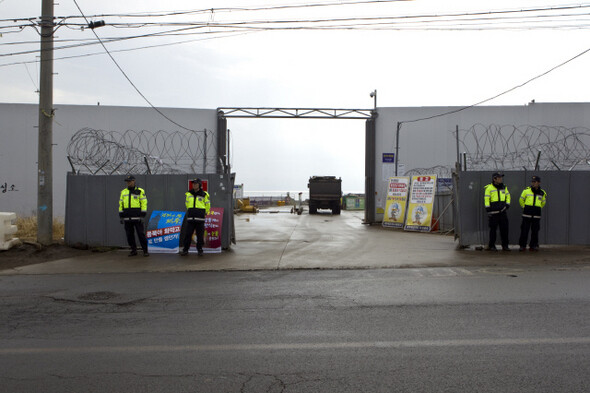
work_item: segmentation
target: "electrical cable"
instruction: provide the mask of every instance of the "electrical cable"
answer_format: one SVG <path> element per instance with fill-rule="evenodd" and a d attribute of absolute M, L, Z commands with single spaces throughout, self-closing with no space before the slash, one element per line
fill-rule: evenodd
<path fill-rule="evenodd" d="M 411 120 L 402 121 L 399 123 L 403 124 L 412 123 L 436 118 L 441 117 L 460 112 L 464 110 L 472 108 L 495 99 L 506 94 L 524 86 L 534 81 L 567 64 L 589 52 L 590 52 L 590 47 L 569 59 L 530 79 L 522 83 L 500 93 L 494 96 L 481 101 L 477 103 L 454 110 L 447 112 L 423 118 Z"/>
<path fill-rule="evenodd" d="M 131 85 L 142 98 L 147 102 L 149 106 L 166 119 L 177 126 L 185 130 L 193 132 L 198 132 L 195 130 L 193 130 L 182 125 L 173 120 L 166 115 L 160 110 L 154 106 L 151 102 L 136 86 L 107 49 L 105 44 L 101 40 L 94 30 L 92 29 L 93 33 L 100 42 L 106 52 L 119 70 L 124 76 Z M 72 0 L 80 12 L 83 17 L 85 15 L 79 6 L 76 0 Z M 83 18 L 88 22 L 86 17 Z"/>
<path fill-rule="evenodd" d="M 223 36 L 210 37 L 200 38 L 182 41 L 164 43 L 124 49 L 114 50 L 110 50 L 111 53 L 118 53 L 139 50 L 178 45 L 195 42 L 216 39 L 220 39 L 227 38 L 249 34 L 255 33 L 257 32 L 238 32 L 240 33 L 230 34 Z M 104 51 L 100 51 L 102 52 L 87 53 L 75 55 L 59 57 L 53 58 L 54 61 L 101 55 L 105 55 Z M 0 64 L 0 68 L 8 66 L 26 64 L 39 63 L 39 60 L 31 60 L 29 61 L 16 62 L 10 63 Z"/>

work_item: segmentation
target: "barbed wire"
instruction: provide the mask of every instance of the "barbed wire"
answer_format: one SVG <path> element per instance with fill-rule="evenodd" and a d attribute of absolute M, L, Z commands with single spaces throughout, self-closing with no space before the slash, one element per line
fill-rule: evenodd
<path fill-rule="evenodd" d="M 490 125 L 476 124 L 467 129 L 459 129 L 459 144 L 461 165 L 463 165 L 463 153 L 466 161 L 466 170 L 534 170 L 539 157 L 538 170 L 590 170 L 590 128 L 580 127 L 569 128 L 560 126 L 539 126 L 525 125 L 521 126 L 507 125 Z M 450 165 L 439 165 L 427 168 L 413 168 L 405 171 L 405 176 L 413 176 L 434 174 L 443 178 L 450 178 L 455 167 Z M 450 134 L 455 138 L 455 130 Z"/>
<path fill-rule="evenodd" d="M 432 175 L 436 175 L 443 178 L 451 178 L 453 168 L 450 167 L 450 166 L 438 165 L 433 167 L 427 168 L 413 168 L 406 171 L 404 176 Z"/>
<path fill-rule="evenodd" d="M 587 163 L 590 159 L 590 129 L 583 127 L 542 126 L 524 125 L 520 126 L 508 125 L 490 125 L 476 124 L 466 130 L 459 130 L 459 137 L 460 151 L 465 153 L 467 164 L 467 170 L 481 169 L 486 170 L 498 169 L 509 170 L 534 169 L 538 156 L 539 160 L 538 166 L 540 170 L 556 170 L 588 169 Z"/>
<path fill-rule="evenodd" d="M 128 130 L 124 132 L 98 130 L 90 128 L 83 128 L 76 132 L 71 138 L 67 148 L 68 158 L 78 173 L 105 174 L 150 173 L 154 174 L 207 173 L 208 168 L 214 172 L 217 164 L 216 139 L 213 132 L 206 129 L 197 132 L 185 131 L 143 131 Z"/>

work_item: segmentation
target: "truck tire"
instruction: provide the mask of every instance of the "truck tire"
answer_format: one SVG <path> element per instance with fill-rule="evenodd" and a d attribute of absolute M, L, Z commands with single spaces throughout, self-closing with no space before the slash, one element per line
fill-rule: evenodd
<path fill-rule="evenodd" d="M 332 214 L 335 215 L 340 215 L 341 213 L 341 209 L 339 205 L 337 205 L 332 208 Z"/>
<path fill-rule="evenodd" d="M 309 214 L 317 214 L 317 205 L 316 207 L 315 203 L 310 202 L 309 207 Z"/>

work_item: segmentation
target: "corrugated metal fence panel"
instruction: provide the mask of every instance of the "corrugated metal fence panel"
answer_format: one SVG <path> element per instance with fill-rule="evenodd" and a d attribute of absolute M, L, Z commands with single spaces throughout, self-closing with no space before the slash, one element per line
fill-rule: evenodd
<path fill-rule="evenodd" d="M 590 235 L 588 227 L 590 223 L 590 173 L 586 172 L 578 172 L 572 171 L 570 174 L 570 219 L 569 232 L 570 244 L 590 244 Z"/>
<path fill-rule="evenodd" d="M 107 209 L 106 190 L 106 178 L 101 176 L 93 180 L 95 181 L 87 181 L 85 184 L 86 188 L 84 192 L 86 193 L 85 204 L 85 210 L 92 215 L 91 221 L 84 220 L 86 225 L 87 240 L 88 244 L 93 244 L 102 242 L 105 237 L 106 221 L 107 217 L 105 215 L 93 214 L 93 212 L 103 212 Z"/>
<path fill-rule="evenodd" d="M 104 246 L 123 247 L 127 246 L 123 225 L 119 223 L 118 211 L 120 191 L 125 187 L 123 175 L 109 176 L 98 176 L 68 174 L 67 181 L 65 242 L 71 245 L 78 243 L 86 244 L 92 246 Z M 233 223 L 233 216 L 232 197 L 233 187 L 229 176 L 217 175 L 183 175 L 135 175 L 137 186 L 145 190 L 148 200 L 148 218 L 153 210 L 184 211 L 185 192 L 188 188 L 188 180 L 197 177 L 208 181 L 209 191 L 213 207 L 224 207 L 224 213 L 222 240 L 222 247 L 227 249 L 230 245 L 231 234 Z"/>
<path fill-rule="evenodd" d="M 542 213 L 541 226 L 539 238 L 541 244 L 570 244 L 568 238 L 570 209 L 569 198 L 570 190 L 571 172 L 560 171 L 539 173 L 541 180 L 541 186 L 547 193 L 547 203 Z M 531 176 L 534 172 L 529 172 Z"/>
<path fill-rule="evenodd" d="M 438 219 L 438 223 L 439 231 L 449 231 L 453 229 L 453 217 L 452 212 L 453 212 L 451 204 L 453 196 L 451 192 L 445 192 L 443 193 L 437 193 L 435 197 L 435 201 L 433 211 L 434 216 Z M 434 224 L 434 218 L 433 221 Z"/>
<path fill-rule="evenodd" d="M 479 244 L 482 243 L 483 236 L 481 223 L 482 207 L 479 198 L 483 191 L 479 190 L 483 187 L 481 184 L 481 173 L 468 171 L 470 172 L 460 172 L 458 185 L 455 189 L 456 196 L 458 212 L 457 218 L 460 225 L 456 225 L 461 245 Z"/>
<path fill-rule="evenodd" d="M 72 245 L 78 243 L 87 244 L 86 230 L 86 226 L 81 224 L 81 220 L 85 219 L 87 215 L 86 210 L 86 198 L 87 198 L 85 182 L 87 177 L 81 177 L 71 181 L 71 176 L 67 175 L 67 181 L 66 206 L 69 206 L 65 211 L 65 243 Z"/>
<path fill-rule="evenodd" d="M 590 217 L 590 209 L 587 195 L 590 191 L 590 172 L 584 171 L 510 171 L 505 173 L 504 182 L 511 193 L 511 207 L 508 212 L 509 224 L 509 236 L 510 244 L 518 244 L 522 210 L 519 204 L 520 193 L 530 185 L 530 179 L 533 174 L 540 176 L 542 181 L 540 186 L 548 193 L 547 204 L 543 210 L 539 238 L 541 244 L 571 244 L 586 245 L 590 244 L 590 232 L 587 228 Z M 487 245 L 489 234 L 488 220 L 483 203 L 484 187 L 491 182 L 491 176 L 494 171 L 468 171 L 459 173 L 459 183 L 455 190 L 455 195 L 458 200 L 457 212 L 455 229 L 458 233 L 460 246 L 464 246 L 481 244 Z"/>

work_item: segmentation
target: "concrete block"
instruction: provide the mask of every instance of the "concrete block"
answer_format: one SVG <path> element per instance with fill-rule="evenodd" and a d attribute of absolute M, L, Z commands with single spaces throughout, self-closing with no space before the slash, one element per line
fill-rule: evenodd
<path fill-rule="evenodd" d="M 16 214 L 9 212 L 0 212 L 0 250 L 7 250 L 11 248 L 16 245 L 20 244 L 20 240 L 12 236 L 17 232 L 17 226 L 11 223 L 16 220 Z"/>

